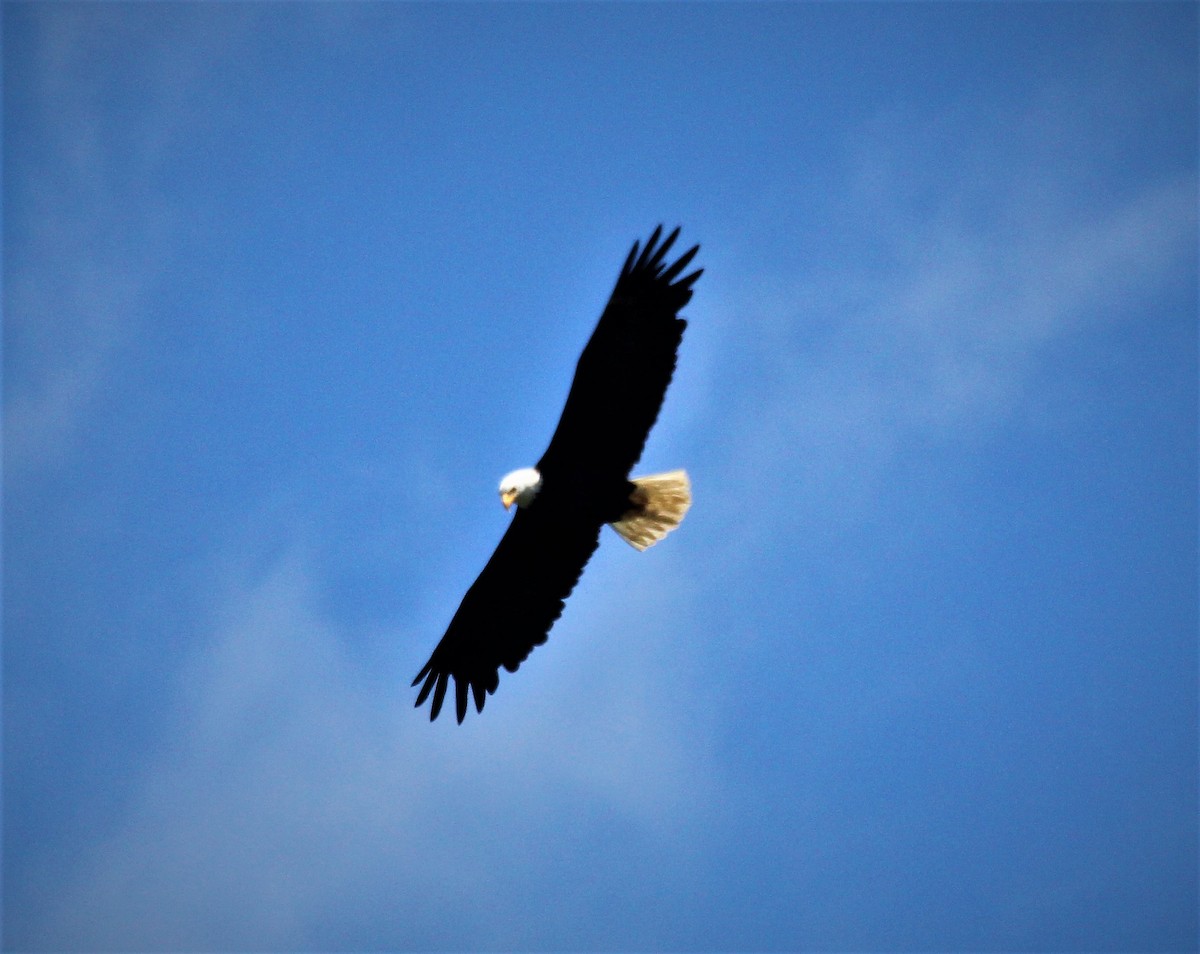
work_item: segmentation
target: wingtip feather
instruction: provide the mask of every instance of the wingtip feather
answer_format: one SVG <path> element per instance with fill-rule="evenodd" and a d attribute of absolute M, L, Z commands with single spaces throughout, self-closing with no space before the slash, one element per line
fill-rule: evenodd
<path fill-rule="evenodd" d="M 669 283 L 673 281 L 690 263 L 699 250 L 699 245 L 696 245 L 686 252 L 662 274 L 661 279 Z"/>
<path fill-rule="evenodd" d="M 637 258 L 640 246 L 640 240 L 635 240 L 622 269 L 621 274 L 623 276 L 628 275 L 631 271 Z"/>
<path fill-rule="evenodd" d="M 644 269 L 655 254 L 655 247 L 662 233 L 663 227 L 660 223 L 645 244 L 641 254 L 638 258 L 634 267 L 638 270 Z"/>
<path fill-rule="evenodd" d="M 682 228 L 678 225 L 667 237 L 657 251 L 654 257 L 654 265 L 661 263 L 677 239 Z"/>
<path fill-rule="evenodd" d="M 438 674 L 431 707 L 430 718 L 431 722 L 436 719 L 441 710 L 445 695 L 447 690 L 449 677 L 447 673 L 443 672 Z"/>
<path fill-rule="evenodd" d="M 467 706 L 467 697 L 468 683 L 466 679 L 455 676 L 456 715 L 458 724 L 462 723 L 465 717 Z"/>

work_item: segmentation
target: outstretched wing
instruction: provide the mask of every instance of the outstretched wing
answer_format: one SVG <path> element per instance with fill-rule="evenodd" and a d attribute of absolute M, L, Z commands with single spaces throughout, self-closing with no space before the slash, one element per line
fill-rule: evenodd
<path fill-rule="evenodd" d="M 424 680 L 415 704 L 420 707 L 432 691 L 431 722 L 440 712 L 451 675 L 455 680 L 457 721 L 461 724 L 466 714 L 469 688 L 478 712 L 482 710 L 486 696 L 496 690 L 500 666 L 513 673 L 536 645 L 542 645 L 597 545 L 602 524 L 595 521 L 581 523 L 556 505 L 554 498 L 539 499 L 534 507 L 518 510 L 490 561 L 466 594 L 447 631 L 427 663 L 413 681 L 414 686 Z"/>
<path fill-rule="evenodd" d="M 578 362 L 566 404 L 550 444 L 537 467 L 547 481 L 555 474 L 573 471 L 588 474 L 590 479 L 620 479 L 626 477 L 640 456 L 649 432 L 656 419 L 675 368 L 677 350 L 687 323 L 677 315 L 692 297 L 691 287 L 703 270 L 679 277 L 700 248 L 695 245 L 669 267 L 665 257 L 679 234 L 678 227 L 659 245 L 662 229 L 659 225 L 641 251 L 635 241 L 599 321 Z"/>

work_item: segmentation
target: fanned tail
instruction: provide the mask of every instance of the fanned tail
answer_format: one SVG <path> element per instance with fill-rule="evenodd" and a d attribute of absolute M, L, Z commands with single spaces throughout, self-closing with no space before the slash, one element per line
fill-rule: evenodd
<path fill-rule="evenodd" d="M 631 479 L 635 488 L 630 497 L 633 507 L 610 525 L 621 537 L 638 550 L 643 551 L 660 540 L 679 525 L 691 504 L 690 482 L 684 469 Z"/>

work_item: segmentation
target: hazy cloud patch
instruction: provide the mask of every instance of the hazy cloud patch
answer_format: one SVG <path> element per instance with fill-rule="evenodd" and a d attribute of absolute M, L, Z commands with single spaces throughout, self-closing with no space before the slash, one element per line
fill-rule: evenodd
<path fill-rule="evenodd" d="M 116 23 L 106 20 L 106 9 L 64 6 L 42 11 L 35 26 L 10 20 L 14 36 L 20 29 L 22 61 L 8 81 L 13 96 L 6 105 L 5 324 L 4 422 L 6 478 L 19 477 L 60 462 L 73 445 L 93 405 L 123 383 L 115 379 L 122 348 L 130 346 L 147 317 L 148 302 L 167 265 L 165 237 L 182 221 L 175 198 L 158 177 L 173 149 L 195 133 L 199 119 L 194 102 L 199 78 L 248 35 L 236 14 L 217 24 L 205 18 L 156 23 L 153 14 Z M 104 90 L 93 74 L 113 55 L 129 57 L 128 66 L 138 85 L 139 104 L 113 125 Z"/>
<path fill-rule="evenodd" d="M 492 708 L 460 728 L 443 720 L 432 726 L 412 707 L 406 679 L 370 672 L 343 652 L 346 634 L 316 608 L 315 587 L 304 559 L 287 555 L 250 585 L 232 588 L 221 601 L 217 625 L 184 668 L 177 717 L 164 727 L 160 754 L 132 784 L 128 811 L 109 837 L 80 853 L 67 893 L 43 915 L 45 949 L 274 949 L 337 944 L 329 926 L 362 901 L 386 891 L 396 919 L 396 946 L 428 944 L 431 930 L 469 893 L 474 910 L 530 905 L 499 872 L 561 863 L 546 847 L 574 827 L 576 839 L 590 840 L 597 820 L 611 813 L 648 845 L 680 837 L 694 820 L 696 806 L 684 804 L 694 785 L 679 742 L 680 720 L 662 712 L 649 684 L 636 685 L 636 657 L 615 675 L 626 677 L 619 696 L 612 688 L 613 672 L 581 690 L 582 670 L 557 689 L 531 672 L 502 680 L 501 691 L 511 693 L 510 679 L 539 682 L 549 701 L 525 710 Z M 475 926 L 460 921 L 450 934 L 468 943 Z M 626 659 L 635 637 L 627 633 L 615 655 Z M 579 806 L 580 816 L 562 815 L 570 804 Z M 594 703 L 607 690 L 609 705 Z"/>
<path fill-rule="evenodd" d="M 981 227 L 951 208 L 895 243 L 893 265 L 877 268 L 819 268 L 796 282 L 765 275 L 747 295 L 759 304 L 741 323 L 753 323 L 756 334 L 741 336 L 738 375 L 757 384 L 745 389 L 726 428 L 730 442 L 728 460 L 756 477 L 743 485 L 760 509 L 780 500 L 810 501 L 828 514 L 862 507 L 897 449 L 913 442 L 971 440 L 1014 415 L 1041 416 L 1038 381 L 1055 371 L 1043 363 L 1061 343 L 1108 328 L 1117 315 L 1146 306 L 1187 262 L 1188 244 L 1196 225 L 1194 180 L 1165 181 L 1127 198 L 1096 206 L 1086 215 L 1035 211 L 1018 178 L 991 186 L 1008 196 L 1013 224 L 1002 228 Z"/>

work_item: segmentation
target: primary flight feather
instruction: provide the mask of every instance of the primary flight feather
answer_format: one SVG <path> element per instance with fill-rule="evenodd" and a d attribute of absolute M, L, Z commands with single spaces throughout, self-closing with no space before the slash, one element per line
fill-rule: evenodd
<path fill-rule="evenodd" d="M 677 314 L 692 297 L 692 288 L 702 269 L 680 277 L 697 253 L 695 245 L 669 266 L 665 260 L 680 231 L 677 227 L 663 242 L 660 225 L 641 249 L 636 241 L 619 275 L 613 293 L 579 359 L 566 404 L 548 448 L 536 466 L 515 471 L 500 481 L 500 496 L 506 509 L 516 503 L 517 511 L 491 559 L 465 595 L 446 632 L 412 685 L 422 684 L 415 703 L 419 707 L 432 695 L 430 719 L 438 717 L 453 676 L 457 721 L 463 722 L 470 695 L 478 712 L 498 684 L 500 667 L 514 672 L 534 647 L 543 643 L 597 545 L 601 529 L 607 522 L 636 549 L 644 550 L 677 526 L 690 505 L 690 486 L 684 470 L 632 479 L 630 475 L 658 414 L 673 372 L 686 321 Z"/>

